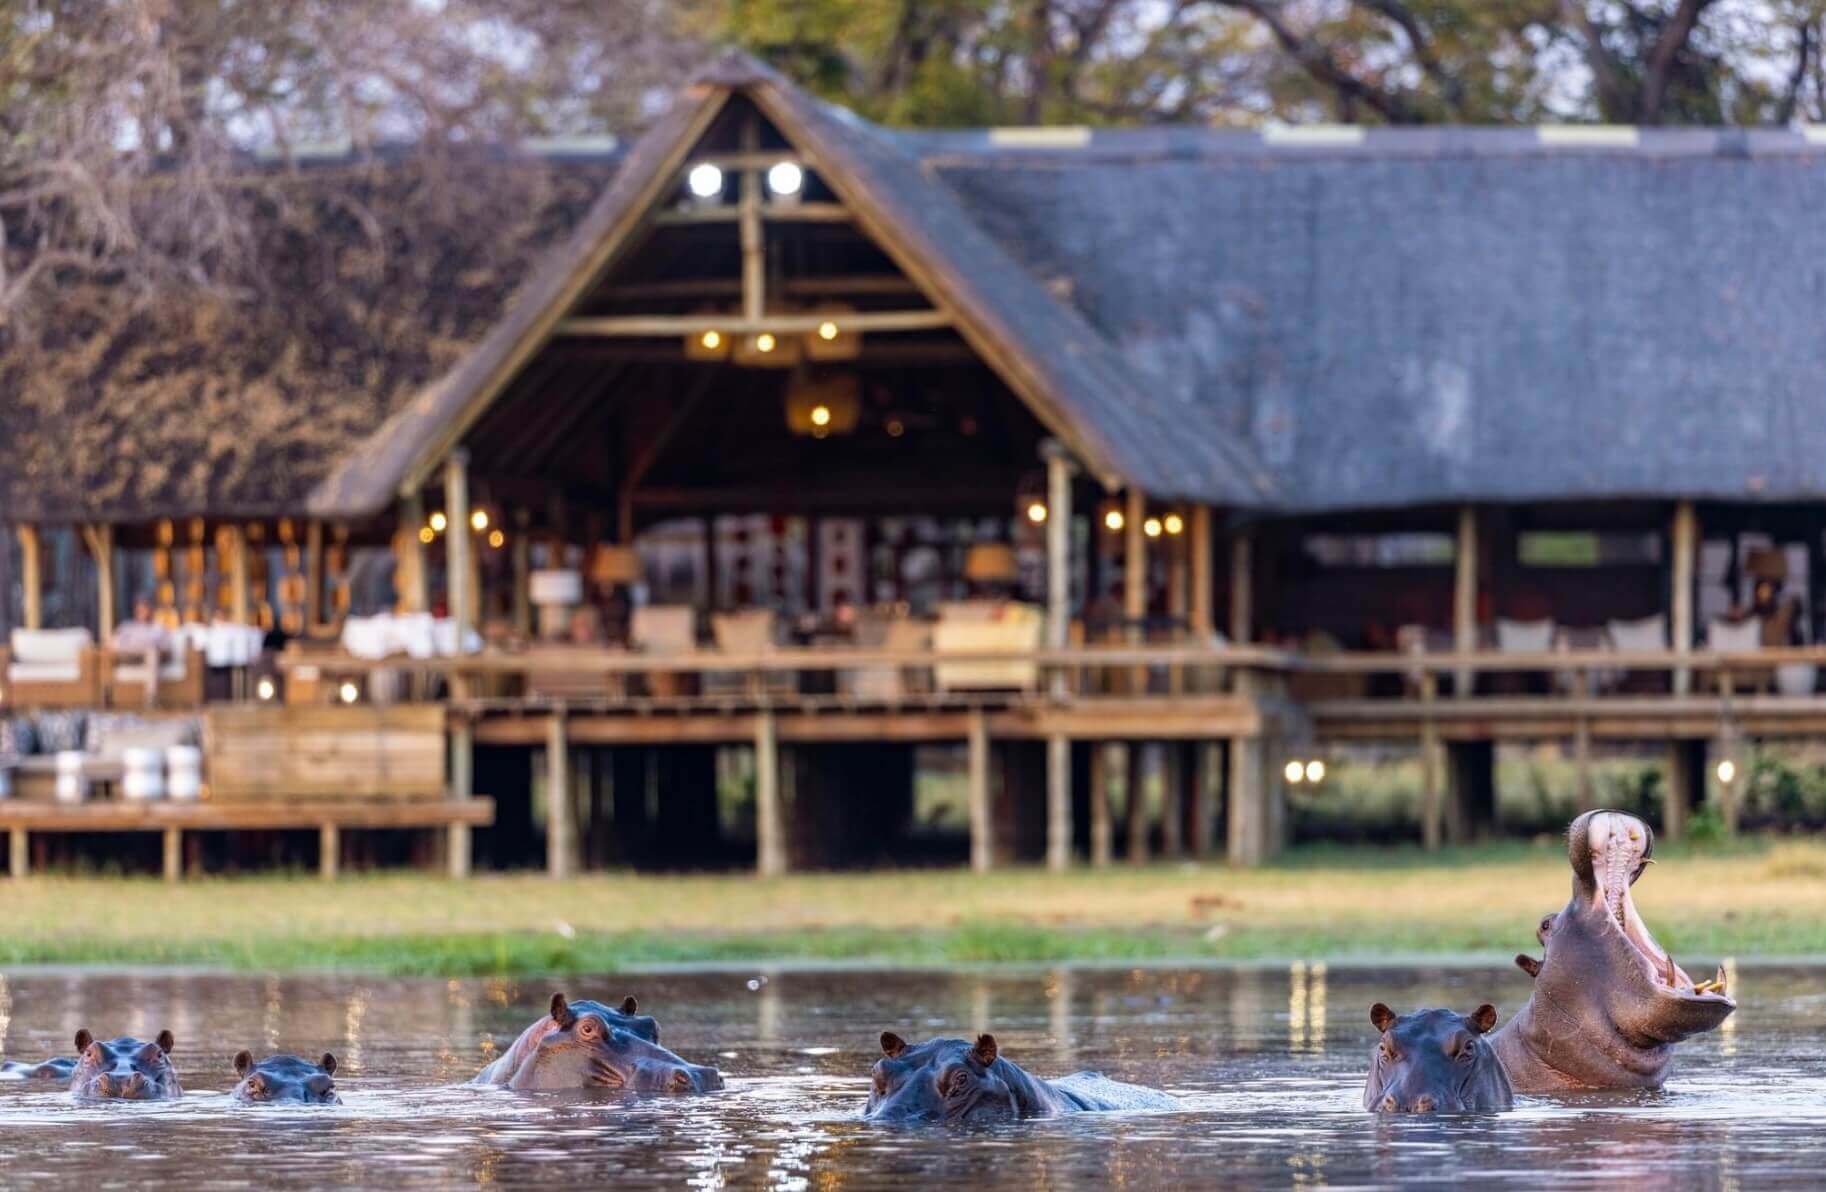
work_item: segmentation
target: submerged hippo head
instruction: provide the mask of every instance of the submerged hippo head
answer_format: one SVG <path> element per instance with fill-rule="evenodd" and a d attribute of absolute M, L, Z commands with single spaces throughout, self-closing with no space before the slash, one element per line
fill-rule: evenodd
<path fill-rule="evenodd" d="M 256 1062 L 250 1051 L 242 1050 L 234 1058 L 234 1068 L 240 1079 L 232 1094 L 235 1100 L 246 1103 L 340 1104 L 332 1079 L 337 1067 L 335 1056 L 327 1051 L 316 1064 L 291 1054 L 274 1055 Z"/>
<path fill-rule="evenodd" d="M 1382 1036 L 1372 1056 L 1364 1097 L 1364 1107 L 1372 1112 L 1447 1113 L 1503 1111 L 1512 1107 L 1513 1097 L 1509 1079 L 1485 1037 L 1495 1024 L 1497 1011 L 1486 1003 L 1467 1016 L 1443 1009 L 1423 1009 L 1399 1017 L 1387 1005 L 1376 1003 L 1369 1017 Z"/>
<path fill-rule="evenodd" d="M 1663 1081 L 1674 1043 L 1718 1026 L 1736 1007 L 1725 992 L 1722 969 L 1715 980 L 1694 981 L 1655 940 L 1634 907 L 1630 888 L 1652 862 L 1653 833 L 1641 819 L 1619 811 L 1599 810 L 1580 815 L 1568 830 L 1568 855 L 1573 872 L 1572 897 L 1564 909 L 1543 919 L 1537 934 L 1546 951 L 1543 960 L 1518 955 L 1517 964 L 1535 980 L 1530 1003 L 1499 1035 L 1499 1050 L 1515 1085 L 1525 1091 L 1558 1087 L 1656 1087 Z"/>
<path fill-rule="evenodd" d="M 593 1002 L 568 1003 L 561 993 L 552 995 L 550 1014 L 552 1029 L 543 1034 L 506 1083 L 517 1089 L 563 1089 L 604 1088 L 655 1094 L 698 1094 L 722 1088 L 724 1083 L 716 1068 L 690 1064 L 669 1050 L 617 1023 L 618 1015 L 604 1014 Z"/>
<path fill-rule="evenodd" d="M 1010 1120 L 1024 1116 L 1022 1104 L 1038 1101 L 1031 1076 L 1001 1056 L 994 1035 L 982 1034 L 972 1043 L 960 1038 L 938 1038 L 913 1046 L 892 1032 L 884 1032 L 880 1039 L 883 1055 L 873 1066 L 871 1091 L 863 1116 L 873 1120 L 959 1123 Z"/>
<path fill-rule="evenodd" d="M 78 1054 L 70 1085 L 72 1096 L 83 1099 L 163 1100 L 181 1096 L 182 1091 L 168 1055 L 175 1044 L 172 1033 L 165 1029 L 150 1043 L 129 1036 L 107 1041 L 95 1040 L 87 1029 L 78 1031 L 75 1040 Z"/>
<path fill-rule="evenodd" d="M 559 1029 L 557 1021 L 548 1013 L 526 1028 L 514 1042 L 483 1069 L 474 1079 L 474 1083 L 499 1086 L 508 1085 L 547 1035 Z M 592 1014 L 601 1021 L 651 1043 L 659 1043 L 659 1026 L 654 1018 L 640 1014 L 637 999 L 628 995 L 616 1009 L 591 1000 L 580 1000 L 568 1003 L 571 1012 L 577 1015 Z"/>

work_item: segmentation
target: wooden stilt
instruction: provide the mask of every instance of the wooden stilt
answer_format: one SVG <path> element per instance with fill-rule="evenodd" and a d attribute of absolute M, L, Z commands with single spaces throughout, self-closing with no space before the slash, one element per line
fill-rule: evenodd
<path fill-rule="evenodd" d="M 182 875 L 183 863 L 183 836 L 182 829 L 175 826 L 164 828 L 162 846 L 162 863 L 164 881 L 171 883 L 179 881 Z"/>
<path fill-rule="evenodd" d="M 572 876 L 575 869 L 575 827 L 574 794 L 571 783 L 571 760 L 565 711 L 561 708 L 554 711 L 547 721 L 546 766 L 547 845 L 547 876 L 561 880 Z"/>
<path fill-rule="evenodd" d="M 986 717 L 981 708 L 972 709 L 968 722 L 967 751 L 968 798 L 971 868 L 978 873 L 988 872 L 993 866 L 994 855 L 993 822 L 990 783 L 989 746 Z"/>
<path fill-rule="evenodd" d="M 1265 785 L 1265 744 L 1260 737 L 1234 737 L 1229 742 L 1230 764 L 1228 801 L 1227 854 L 1231 865 L 1256 866 L 1263 860 L 1267 814 L 1267 793 Z"/>
<path fill-rule="evenodd" d="M 333 823 L 326 823 L 320 826 L 320 877 L 327 881 L 333 881 L 338 877 L 340 860 L 340 827 Z"/>
<path fill-rule="evenodd" d="M 783 810 L 780 791 L 780 770 L 775 719 L 771 709 L 764 709 L 755 716 L 755 747 L 757 814 L 757 870 L 762 877 L 780 876 L 786 872 L 788 863 Z"/>
<path fill-rule="evenodd" d="M 1189 767 L 1184 764 L 1184 746 L 1176 741 L 1159 748 L 1159 755 L 1162 763 L 1159 769 L 1162 796 L 1160 817 L 1161 857 L 1167 860 L 1179 860 L 1183 855 L 1184 825 L 1185 821 L 1184 780 Z"/>
<path fill-rule="evenodd" d="M 450 797 L 457 801 L 468 801 L 473 795 L 473 727 L 467 718 L 459 713 L 452 720 L 450 727 Z M 460 880 L 470 876 L 472 861 L 472 838 L 470 825 L 450 825 L 446 833 L 446 860 L 449 877 Z"/>
<path fill-rule="evenodd" d="M 1668 840 L 1679 840 L 1685 835 L 1688 810 L 1692 806 L 1694 790 L 1703 791 L 1703 773 L 1705 762 L 1703 742 L 1677 739 L 1669 742 L 1667 750 L 1668 762 L 1663 804 L 1662 837 Z"/>
<path fill-rule="evenodd" d="M 1047 739 L 1047 864 L 1054 872 L 1069 869 L 1072 853 L 1071 743 L 1063 733 L 1054 733 Z"/>
<path fill-rule="evenodd" d="M 1438 678 L 1435 672 L 1428 670 L 1420 678 L 1421 697 L 1424 709 L 1420 735 L 1420 759 L 1422 775 L 1421 810 L 1423 846 L 1428 850 L 1437 850 L 1442 844 L 1444 812 L 1441 784 L 1441 745 L 1437 722 L 1430 712 L 1437 695 Z"/>
<path fill-rule="evenodd" d="M 23 827 L 14 827 L 9 830 L 9 873 L 13 879 L 23 879 L 29 875 L 29 831 Z"/>
<path fill-rule="evenodd" d="M 1112 864 L 1114 829 L 1112 811 L 1109 794 L 1109 755 L 1111 747 L 1103 742 L 1094 742 L 1090 748 L 1090 808 L 1091 862 L 1094 867 L 1105 868 Z"/>
<path fill-rule="evenodd" d="M 1125 745 L 1126 757 L 1125 809 L 1127 821 L 1127 858 L 1131 864 L 1144 864 L 1149 860 L 1150 848 L 1149 832 L 1150 827 L 1146 794 L 1146 762 L 1149 750 L 1143 743 L 1132 741 Z"/>
<path fill-rule="evenodd" d="M 1477 513 L 1474 507 L 1467 505 L 1459 508 L 1456 539 L 1453 611 L 1454 647 L 1460 653 L 1472 653 L 1478 649 L 1478 572 L 1479 554 Z M 1466 667 L 1454 673 L 1454 694 L 1461 698 L 1473 695 L 1474 672 Z"/>
<path fill-rule="evenodd" d="M 1213 848 L 1218 796 L 1217 778 L 1221 745 L 1215 742 L 1200 741 L 1191 745 L 1192 823 L 1190 849 L 1193 856 L 1203 859 L 1211 855 Z"/>

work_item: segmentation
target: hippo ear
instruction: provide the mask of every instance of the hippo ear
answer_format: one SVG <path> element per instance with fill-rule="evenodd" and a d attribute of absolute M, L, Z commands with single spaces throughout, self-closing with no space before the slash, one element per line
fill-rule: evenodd
<path fill-rule="evenodd" d="M 972 1050 L 973 1056 L 985 1066 L 993 1065 L 998 1054 L 998 1045 L 993 1035 L 986 1033 L 979 1035 Z"/>
<path fill-rule="evenodd" d="M 337 1067 L 337 1062 L 333 1053 L 325 1052 L 321 1058 L 319 1065 L 327 1074 L 333 1075 Z"/>
<path fill-rule="evenodd" d="M 74 1039 L 75 1047 L 79 1053 L 85 1051 L 93 1041 L 93 1036 L 87 1028 L 82 1028 L 77 1031 Z"/>
<path fill-rule="evenodd" d="M 575 1015 L 570 1009 L 562 992 L 553 993 L 550 1005 L 550 1015 L 560 1029 L 569 1029 L 575 1021 Z"/>
<path fill-rule="evenodd" d="M 908 1046 L 905 1040 L 893 1032 L 884 1031 L 879 1038 L 883 1054 L 889 1058 L 897 1058 L 904 1053 Z"/>
<path fill-rule="evenodd" d="M 1378 1002 L 1371 1007 L 1370 1014 L 1370 1019 L 1372 1023 L 1379 1032 L 1386 1032 L 1398 1016 L 1385 1004 Z"/>
<path fill-rule="evenodd" d="M 253 1058 L 249 1050 L 243 1049 L 236 1054 L 233 1061 L 234 1070 L 238 1076 L 244 1076 L 253 1064 Z"/>
<path fill-rule="evenodd" d="M 164 1029 L 157 1035 L 156 1042 L 161 1051 L 168 1054 L 172 1051 L 175 1045 L 175 1039 L 173 1033 L 168 1029 Z"/>
<path fill-rule="evenodd" d="M 638 1013 L 639 1007 L 637 1000 L 633 995 L 629 995 L 624 1000 L 619 1011 L 626 1016 L 633 1016 Z"/>
<path fill-rule="evenodd" d="M 1494 1006 L 1486 1003 L 1481 1005 L 1470 1015 L 1468 1020 L 1475 1033 L 1482 1034 L 1488 1033 L 1495 1026 L 1497 1019 L 1497 1012 Z"/>
<path fill-rule="evenodd" d="M 1532 978 L 1538 977 L 1542 967 L 1542 962 L 1524 954 L 1518 954 L 1515 958 L 1515 964 Z"/>

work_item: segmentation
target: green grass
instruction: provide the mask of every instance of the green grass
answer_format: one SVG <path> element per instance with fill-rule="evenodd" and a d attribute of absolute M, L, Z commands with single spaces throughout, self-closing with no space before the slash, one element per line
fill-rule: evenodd
<path fill-rule="evenodd" d="M 1569 875 L 1561 848 L 1545 841 L 1453 850 L 1311 848 L 1257 871 L 1180 864 L 1055 875 L 1027 868 L 982 875 L 934 870 L 756 880 L 744 875 L 644 877 L 626 873 L 592 874 L 558 884 L 533 875 L 485 876 L 463 884 L 403 871 L 350 877 L 328 887 L 307 875 L 199 880 L 172 886 L 146 879 L 42 877 L 0 887 L 0 964 L 183 965 L 272 972 L 335 969 L 394 974 L 479 975 L 555 974 L 672 965 L 858 964 L 905 965 L 1210 962 L 1300 958 L 1341 962 L 1407 957 L 1502 957 L 1533 947 L 1534 924 L 1567 897 Z M 1659 861 L 1637 888 L 1639 906 L 1659 937 L 1679 955 L 1744 958 L 1826 954 L 1826 846 L 1750 840 L 1707 852 L 1658 847 Z"/>

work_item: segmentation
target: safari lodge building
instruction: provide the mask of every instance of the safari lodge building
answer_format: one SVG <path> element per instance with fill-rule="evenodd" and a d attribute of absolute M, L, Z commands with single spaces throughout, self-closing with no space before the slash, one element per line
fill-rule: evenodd
<path fill-rule="evenodd" d="M 1671 835 L 1704 803 L 1735 824 L 1747 742 L 1826 732 L 1817 668 L 1826 544 L 1826 145 L 1800 131 L 1276 128 L 886 130 L 814 99 L 741 57 L 699 78 L 636 144 L 536 144 L 425 182 L 408 152 L 248 161 L 250 174 L 307 210 L 330 179 L 361 178 L 364 208 L 277 243 L 289 313 L 164 311 L 71 342 L 56 378 L 0 372 L 0 585 L 6 642 L 0 772 L 13 873 L 58 862 L 93 832 L 175 876 L 188 866 L 273 857 L 336 866 L 404 855 L 463 874 L 474 864 L 811 867 L 944 860 L 1065 865 L 1188 853 L 1256 864 L 1287 839 L 1289 788 L 1323 789 L 1345 753 L 1374 746 L 1418 761 L 1412 833 L 1432 845 L 1492 831 L 1497 746 L 1557 741 L 1590 800 L 1592 751 L 1626 744 L 1666 762 L 1657 823 Z M 528 214 L 488 194 L 517 171 L 539 177 Z M 459 206 L 437 236 L 413 222 L 427 195 Z M 499 264 L 507 219 L 531 225 L 523 260 Z M 955 793 L 953 833 L 933 831 L 930 789 Z"/>

